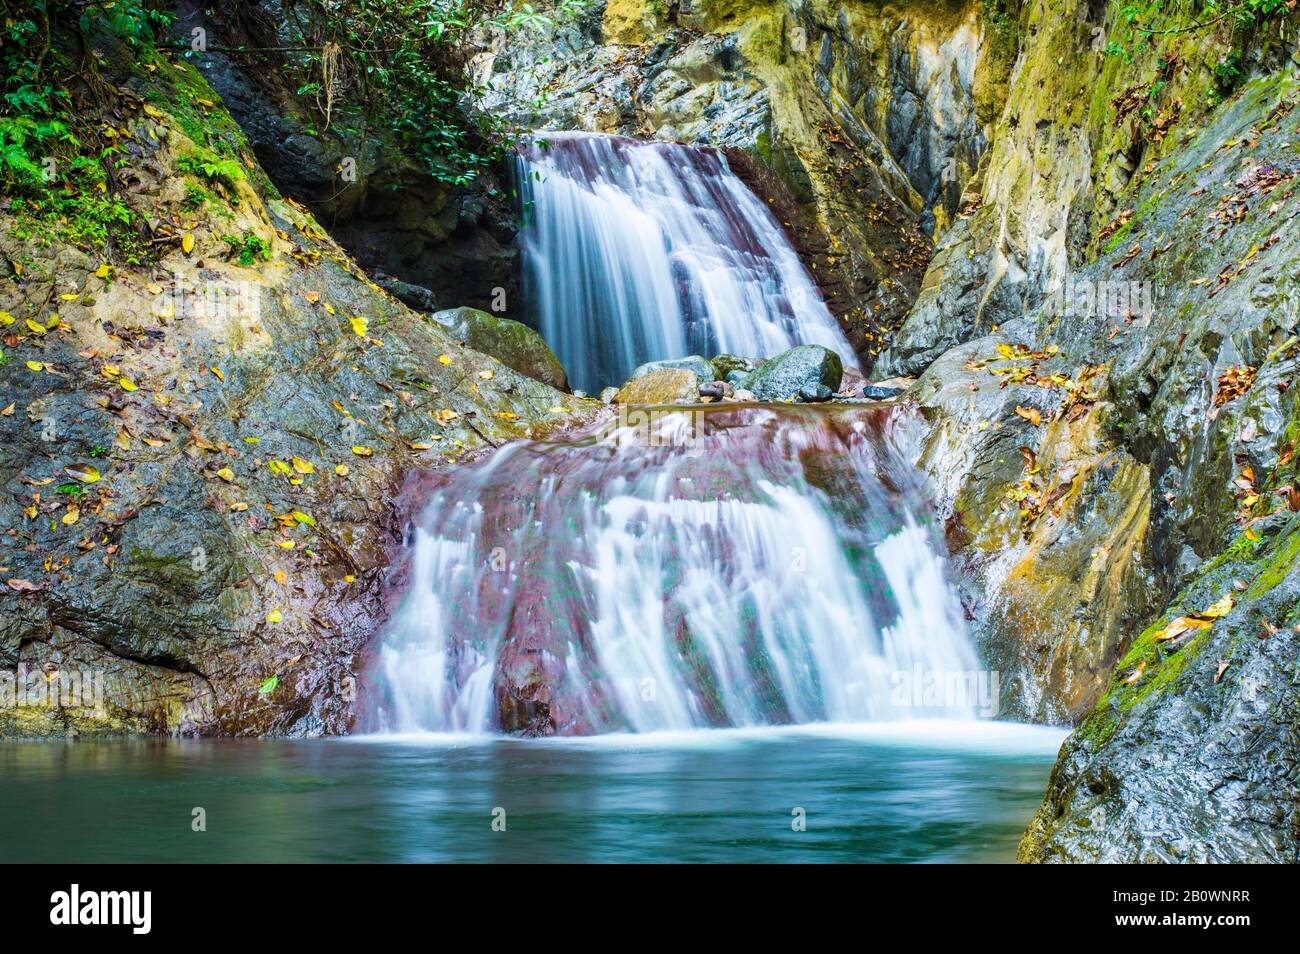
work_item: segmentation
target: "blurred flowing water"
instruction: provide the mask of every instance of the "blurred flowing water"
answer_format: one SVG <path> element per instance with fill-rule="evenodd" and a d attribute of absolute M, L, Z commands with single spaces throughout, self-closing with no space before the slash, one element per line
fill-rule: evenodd
<path fill-rule="evenodd" d="M 624 382 L 638 365 L 651 360 L 723 353 L 766 358 L 798 344 L 821 344 L 839 353 L 846 367 L 858 367 L 853 352 L 772 212 L 730 170 L 724 156 L 716 150 L 589 133 L 541 132 L 518 152 L 516 174 L 525 223 L 521 236 L 524 298 L 541 333 L 563 363 L 574 386 L 592 392 Z"/>
<path fill-rule="evenodd" d="M 978 667 L 945 566 L 944 548 L 906 448 L 907 416 L 885 405 L 775 406 L 718 405 L 633 411 L 579 438 L 510 444 L 481 463 L 443 473 L 410 540 L 410 588 L 378 650 L 371 727 L 391 731 L 584 733 L 973 716 L 975 699 L 966 698 L 925 706 L 897 689 L 910 673 L 973 673 Z"/>

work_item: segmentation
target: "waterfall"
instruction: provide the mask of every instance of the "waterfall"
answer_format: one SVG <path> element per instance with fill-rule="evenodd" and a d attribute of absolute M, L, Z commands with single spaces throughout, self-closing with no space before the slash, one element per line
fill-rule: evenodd
<path fill-rule="evenodd" d="M 854 354 L 802 263 L 771 212 L 731 171 L 720 151 L 598 134 L 541 132 L 518 153 L 516 172 L 525 225 L 520 237 L 524 297 L 537 327 L 562 361 L 574 386 L 592 392 L 624 382 L 641 362 L 667 358 L 728 353 L 757 358 L 770 357 L 797 344 L 821 344 L 839 353 L 846 367 L 858 368 Z"/>
<path fill-rule="evenodd" d="M 972 699 L 927 699 L 900 686 L 924 674 L 969 675 L 977 668 L 920 484 L 896 438 L 898 410 L 880 405 L 768 406 L 722 404 L 690 409 L 637 409 L 577 439 L 510 444 L 479 463 L 443 473 L 410 541 L 411 587 L 377 651 L 374 726 L 392 731 L 523 731 L 578 733 L 973 715 Z"/>

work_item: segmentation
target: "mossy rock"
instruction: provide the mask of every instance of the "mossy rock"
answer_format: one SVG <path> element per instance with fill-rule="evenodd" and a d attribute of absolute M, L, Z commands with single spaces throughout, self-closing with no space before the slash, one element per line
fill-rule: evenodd
<path fill-rule="evenodd" d="M 491 356 L 520 373 L 560 390 L 568 390 L 567 375 L 562 365 L 539 333 L 521 323 L 469 307 L 460 307 L 432 313 L 431 318 L 445 328 L 452 337 L 474 350 Z"/>

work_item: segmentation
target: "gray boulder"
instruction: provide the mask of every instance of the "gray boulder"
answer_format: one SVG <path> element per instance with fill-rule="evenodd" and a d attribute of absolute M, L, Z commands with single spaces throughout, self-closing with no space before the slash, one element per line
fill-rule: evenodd
<path fill-rule="evenodd" d="M 815 394 L 819 385 L 833 391 L 839 388 L 843 372 L 841 359 L 832 351 L 819 345 L 801 345 L 765 361 L 738 383 L 738 387 L 753 393 L 758 401 L 788 400 L 797 397 L 806 389 Z"/>

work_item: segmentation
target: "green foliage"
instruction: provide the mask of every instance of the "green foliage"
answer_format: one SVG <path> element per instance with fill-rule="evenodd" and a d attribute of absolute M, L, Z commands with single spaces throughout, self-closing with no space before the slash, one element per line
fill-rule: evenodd
<path fill-rule="evenodd" d="M 150 4 L 121 0 L 77 3 L 0 1 L 0 193 L 7 198 L 16 236 L 42 242 L 57 238 L 90 249 L 112 249 L 128 262 L 143 261 L 138 216 L 115 193 L 116 173 L 125 165 L 126 153 L 114 134 L 105 133 L 78 115 L 71 90 L 101 86 L 93 57 L 83 56 L 76 63 L 54 43 L 59 34 L 76 33 L 87 47 L 91 37 L 110 37 L 137 49 L 154 43 L 155 32 L 168 26 L 173 15 Z"/>
<path fill-rule="evenodd" d="M 517 4 L 510 0 L 366 0 L 342 5 L 326 0 L 310 0 L 297 8 L 308 13 L 309 31 L 317 39 L 308 55 L 299 94 L 313 97 L 327 130 L 342 114 L 360 135 L 379 128 L 419 161 L 438 180 L 455 184 L 466 183 L 500 158 L 510 139 L 500 128 L 488 128 L 486 118 L 469 116 L 460 104 L 468 91 L 465 68 L 476 47 L 471 34 L 487 28 L 511 31 L 551 25 L 555 20 L 527 3 Z M 566 18 L 587 5 L 587 0 L 559 0 L 555 15 Z"/>
<path fill-rule="evenodd" d="M 249 229 L 240 236 L 227 234 L 222 236 L 222 240 L 231 247 L 232 253 L 236 255 L 239 264 L 247 267 L 256 264 L 257 260 L 271 260 L 271 246 Z"/>
<path fill-rule="evenodd" d="M 177 161 L 177 166 L 184 171 L 212 182 L 220 182 L 233 189 L 234 184 L 245 177 L 244 168 L 237 159 L 223 159 L 208 150 L 199 148 L 201 150 L 181 156 Z"/>

